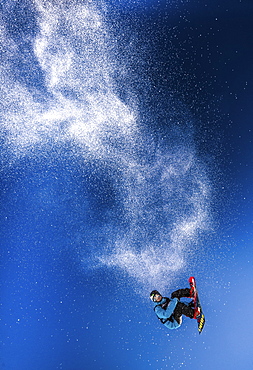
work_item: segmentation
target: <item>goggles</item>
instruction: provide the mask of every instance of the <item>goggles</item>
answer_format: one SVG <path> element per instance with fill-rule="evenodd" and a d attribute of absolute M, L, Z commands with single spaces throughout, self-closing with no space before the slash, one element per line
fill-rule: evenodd
<path fill-rule="evenodd" d="M 151 301 L 154 302 L 154 298 L 155 294 L 152 294 L 150 297 Z"/>
<path fill-rule="evenodd" d="M 162 296 L 158 293 L 155 293 L 151 295 L 150 298 L 152 302 L 156 302 L 156 301 L 155 297 L 158 296 Z"/>

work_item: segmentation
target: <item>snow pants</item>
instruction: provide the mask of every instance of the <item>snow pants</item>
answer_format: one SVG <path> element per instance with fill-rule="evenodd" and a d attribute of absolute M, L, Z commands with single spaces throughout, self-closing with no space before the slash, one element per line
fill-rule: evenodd
<path fill-rule="evenodd" d="M 177 322 L 178 321 L 179 321 L 181 316 L 184 315 L 190 318 L 193 318 L 194 316 L 194 309 L 189 305 L 179 301 L 176 306 L 175 311 L 174 309 L 173 315 Z M 186 289 L 180 289 L 176 291 L 175 291 L 171 294 L 171 298 L 178 298 L 180 301 L 180 298 L 185 297 L 189 298 L 190 296 L 190 289 L 188 288 L 184 288 Z"/>

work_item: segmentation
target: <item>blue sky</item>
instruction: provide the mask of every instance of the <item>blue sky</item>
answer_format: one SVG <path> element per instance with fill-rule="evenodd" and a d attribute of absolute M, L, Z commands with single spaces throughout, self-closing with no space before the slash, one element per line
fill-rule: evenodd
<path fill-rule="evenodd" d="M 1 7 L 1 178 L 0 182 L 1 268 L 1 304 L 0 369 L 17 370 L 149 369 L 249 369 L 253 367 L 251 343 L 252 323 L 251 315 L 252 299 L 252 147 L 252 4 L 248 1 L 166 1 L 126 2 L 113 0 L 102 4 L 94 1 L 49 2 L 3 1 Z M 198 335 L 196 323 L 185 317 L 182 327 L 170 332 L 159 323 L 148 298 L 150 290 L 159 289 L 165 296 L 186 285 L 190 275 L 196 276 L 202 304 L 207 320 L 203 333 Z"/>

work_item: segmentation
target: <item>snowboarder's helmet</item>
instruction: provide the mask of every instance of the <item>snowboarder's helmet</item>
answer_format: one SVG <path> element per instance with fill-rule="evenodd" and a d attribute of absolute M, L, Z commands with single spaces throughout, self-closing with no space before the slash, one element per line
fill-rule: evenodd
<path fill-rule="evenodd" d="M 153 290 L 150 294 L 150 298 L 154 303 L 154 296 L 158 294 L 158 295 L 162 296 L 161 295 L 157 290 Z"/>

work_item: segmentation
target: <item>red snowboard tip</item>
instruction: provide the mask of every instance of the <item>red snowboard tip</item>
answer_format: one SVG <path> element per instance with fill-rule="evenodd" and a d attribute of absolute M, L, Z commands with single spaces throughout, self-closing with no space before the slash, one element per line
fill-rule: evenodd
<path fill-rule="evenodd" d="M 195 282 L 195 278 L 193 276 L 189 278 L 188 281 L 190 284 L 194 284 Z"/>

